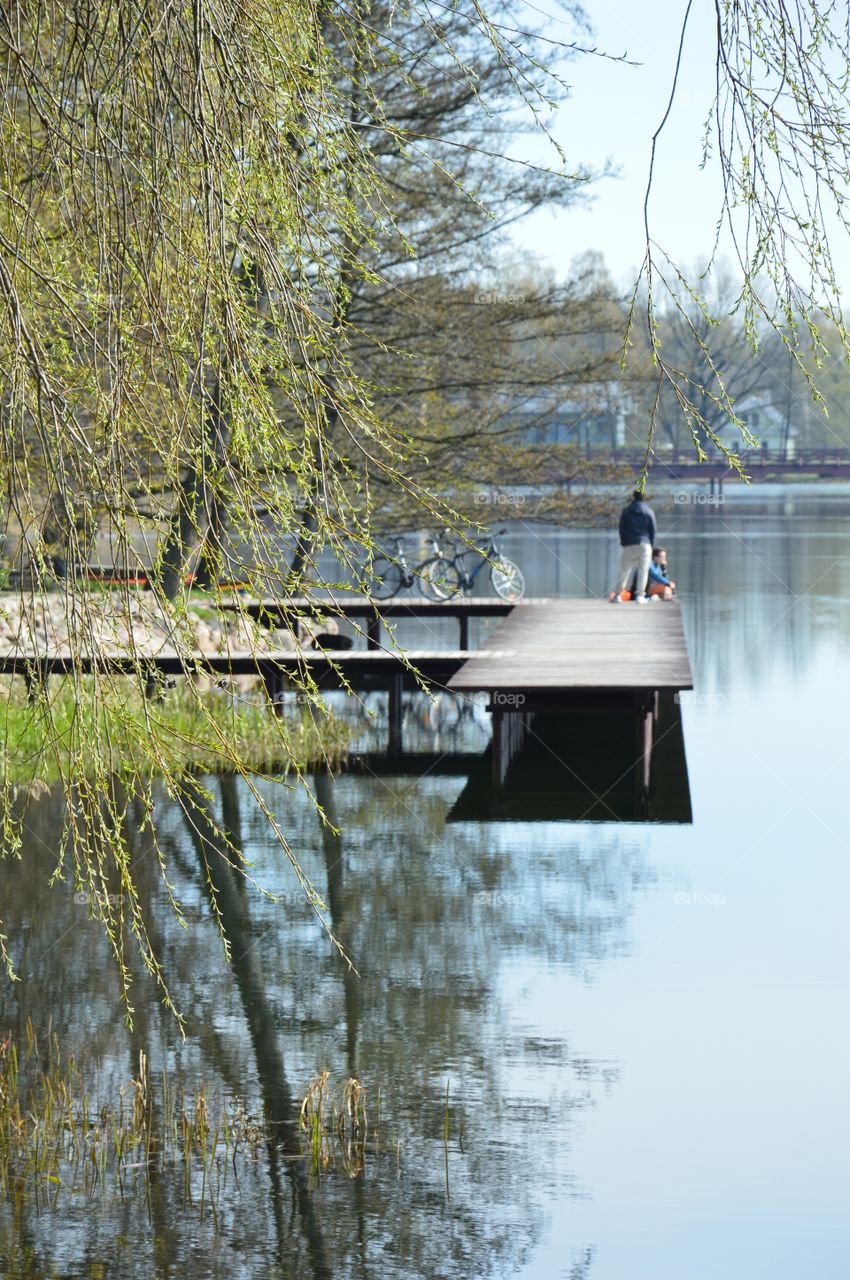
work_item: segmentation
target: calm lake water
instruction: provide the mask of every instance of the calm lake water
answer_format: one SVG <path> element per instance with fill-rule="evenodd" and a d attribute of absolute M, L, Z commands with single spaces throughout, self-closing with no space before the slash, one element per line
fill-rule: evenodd
<path fill-rule="evenodd" d="M 341 834 L 323 832 L 308 796 L 267 783 L 261 789 L 318 889 L 359 972 L 351 974 L 325 939 L 246 790 L 230 781 L 209 780 L 213 799 L 268 889 L 288 895 L 282 907 L 241 889 L 224 896 L 234 963 L 224 964 L 191 832 L 180 811 L 161 798 L 157 823 L 189 929 L 176 928 L 141 834 L 136 857 L 154 936 L 188 1028 L 184 1043 L 136 960 L 135 1030 L 123 1026 L 114 970 L 104 938 L 66 883 L 47 889 L 59 816 L 50 795 L 37 802 L 22 862 L 5 862 L 3 920 L 21 982 L 1 987 L 0 1028 L 22 1036 L 26 1017 L 102 1060 L 104 1081 L 129 1081 L 144 1046 L 154 1073 L 166 1068 L 267 1109 L 280 1131 L 221 1197 L 218 1228 L 170 1194 L 152 1200 L 60 1196 L 56 1209 L 0 1209 L 0 1254 L 6 1276 L 331 1277 L 335 1280 L 472 1280 L 513 1275 L 534 1280 L 843 1280 L 850 1272 L 850 1019 L 850 839 L 850 660 L 850 488 L 801 486 L 733 492 L 717 510 L 692 501 L 656 505 L 683 607 L 697 687 L 682 703 L 693 812 L 693 825 L 446 822 L 465 778 L 344 776 L 317 784 Z M 360 1178 L 333 1171 L 311 1186 L 287 1136 L 298 1096 L 321 1068 L 381 1090 L 382 1123 L 393 1148 L 369 1157 Z M 525 569 L 530 594 L 601 595 L 614 573 L 617 548 L 607 532 L 514 527 L 503 546 Z M 410 709 L 409 743 L 427 750 L 486 745 L 486 715 L 433 726 L 424 707 Z M 446 1082 L 449 1086 L 448 1189 L 443 1135 Z M 456 642 L 450 623 L 432 641 Z"/>

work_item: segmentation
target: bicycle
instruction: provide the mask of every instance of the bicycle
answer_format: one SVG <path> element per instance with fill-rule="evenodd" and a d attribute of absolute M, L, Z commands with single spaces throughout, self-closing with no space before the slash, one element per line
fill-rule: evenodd
<path fill-rule="evenodd" d="M 489 566 L 491 584 L 495 592 L 503 599 L 510 602 L 519 601 L 524 594 L 525 584 L 522 572 L 514 562 L 501 555 L 496 540 L 505 533 L 505 528 L 478 540 L 472 545 L 463 544 L 463 549 L 459 551 L 457 542 L 452 557 L 441 555 L 431 559 L 427 570 L 433 589 L 443 593 L 439 598 L 445 599 L 470 591 L 484 566 Z M 479 556 L 479 560 L 471 569 L 466 566 L 468 556 Z"/>
<path fill-rule="evenodd" d="M 396 539 L 396 551 L 394 557 L 385 553 L 377 556 L 365 565 L 361 577 L 371 598 L 381 600 L 389 599 L 403 589 L 410 589 L 416 582 L 423 596 L 436 601 L 447 600 L 453 592 L 443 586 L 438 575 L 431 576 L 431 567 L 444 558 L 438 535 L 432 534 L 429 539 L 431 546 L 431 555 L 414 567 L 408 566 L 402 538 Z"/>

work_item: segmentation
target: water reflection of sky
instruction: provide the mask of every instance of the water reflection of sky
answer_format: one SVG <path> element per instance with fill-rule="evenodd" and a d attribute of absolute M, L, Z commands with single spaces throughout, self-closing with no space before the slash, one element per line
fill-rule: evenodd
<path fill-rule="evenodd" d="M 643 835 L 646 862 L 658 872 L 657 884 L 636 896 L 628 952 L 601 966 L 592 985 L 574 982 L 567 972 L 547 976 L 535 990 L 538 1027 L 552 1025 L 566 1005 L 571 1031 L 593 1057 L 604 1045 L 620 1066 L 616 1087 L 584 1122 L 571 1156 L 592 1196 L 562 1203 L 545 1248 L 523 1275 L 569 1275 L 565 1262 L 582 1244 L 594 1245 L 593 1277 L 836 1276 L 846 1274 L 850 1256 L 847 1222 L 848 1038 L 845 1017 L 850 957 L 847 929 L 847 732 L 850 686 L 846 646 L 850 553 L 844 497 L 819 507 L 778 496 L 767 511 L 749 495 L 745 506 L 698 514 L 665 538 L 682 587 L 696 676 L 696 691 L 683 705 L 695 820 L 693 828 L 655 829 Z"/>
<path fill-rule="evenodd" d="M 143 1212 L 99 1217 L 78 1205 L 62 1219 L 32 1215 L 25 1225 L 31 1256 L 81 1276 L 99 1259 L 123 1275 L 115 1228 L 130 1234 L 147 1274 L 176 1275 L 202 1260 L 200 1274 L 393 1280 L 519 1275 L 532 1280 L 735 1280 L 845 1277 L 850 1266 L 847 994 L 850 976 L 847 796 L 850 683 L 845 639 L 850 618 L 850 545 L 844 489 L 817 503 L 799 488 L 748 494 L 715 512 L 691 503 L 664 507 L 661 525 L 682 596 L 697 681 L 683 708 L 694 817 L 692 828 L 536 823 L 444 825 L 464 779 L 342 777 L 322 797 L 342 834 L 323 833 L 305 796 L 264 787 L 360 971 L 349 975 L 297 898 L 294 880 L 245 794 L 213 785 L 214 804 L 228 810 L 261 883 L 288 896 L 283 908 L 245 895 L 230 904 L 236 963 L 226 971 L 185 820 L 162 802 L 158 820 L 191 928 L 175 932 L 141 841 L 137 850 L 153 929 L 189 1023 L 185 1047 L 137 971 L 137 1031 L 130 1038 L 120 1025 L 114 981 L 98 927 L 81 919 L 69 888 L 42 888 L 56 816 L 42 800 L 23 862 L 6 864 L 8 933 L 23 982 L 3 992 L 1 1026 L 21 1026 L 27 1011 L 94 1045 L 123 1079 L 141 1042 L 155 1063 L 176 1065 L 231 1092 L 298 1091 L 321 1066 L 382 1085 L 385 1111 L 403 1142 L 400 1162 L 378 1159 L 361 1179 L 329 1178 L 304 1207 L 288 1169 L 269 1154 L 247 1178 L 218 1240 L 170 1208 L 154 1229 L 167 1244 L 154 1248 Z M 603 592 L 617 550 L 604 532 L 531 530 L 506 538 L 536 594 Z M 441 1101 L 448 1078 L 451 1100 L 450 1201 L 445 1197 Z"/>

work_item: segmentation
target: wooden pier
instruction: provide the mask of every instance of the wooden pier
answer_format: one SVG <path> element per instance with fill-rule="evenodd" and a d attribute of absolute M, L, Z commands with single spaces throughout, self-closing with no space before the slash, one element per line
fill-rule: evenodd
<path fill-rule="evenodd" d="M 570 734 L 582 738 L 575 717 L 593 715 L 596 738 L 609 723 L 611 740 L 629 738 L 627 755 L 640 792 L 649 793 L 654 731 L 659 712 L 659 694 L 668 698 L 694 686 L 678 602 L 612 605 L 599 599 L 531 599 L 512 606 L 503 600 L 479 599 L 436 602 L 407 598 L 378 603 L 357 597 L 322 600 L 292 599 L 281 602 L 227 602 L 226 608 L 243 611 L 260 620 L 294 629 L 297 621 L 335 616 L 366 622 L 367 648 L 336 649 L 299 645 L 295 649 L 196 655 L 141 655 L 0 654 L 0 673 L 23 676 L 33 698 L 51 675 L 106 673 L 142 674 L 153 689 L 159 676 L 260 676 L 274 708 L 281 711 L 287 692 L 313 684 L 321 689 L 386 690 L 388 694 L 388 760 L 401 758 L 404 690 L 448 690 L 463 696 L 486 692 L 493 730 L 489 751 L 491 786 L 495 794 L 505 787 L 513 763 L 522 755 L 532 737 L 543 743 L 556 722 L 570 725 Z M 387 618 L 438 618 L 457 618 L 467 644 L 470 617 L 500 618 L 498 626 L 479 650 L 381 648 L 381 628 Z"/>
<path fill-rule="evenodd" d="M 611 691 L 670 688 L 680 690 L 692 688 L 692 676 L 679 605 L 674 600 L 640 605 L 633 602 L 614 605 L 595 599 L 562 599 L 529 602 L 516 607 L 450 683 L 456 691 L 515 692 L 558 699 L 580 690 Z"/>
<path fill-rule="evenodd" d="M 62 653 L 33 655 L 19 653 L 0 654 L 0 674 L 23 677 L 30 700 L 36 699 L 50 676 L 104 674 L 142 675 L 149 693 L 155 692 L 157 677 L 204 676 L 215 677 L 258 676 L 263 680 L 272 706 L 281 713 L 286 692 L 314 685 L 323 689 L 386 690 L 388 694 L 388 750 L 393 756 L 402 754 L 403 691 L 423 688 L 443 690 L 471 655 L 466 651 L 439 650 L 425 651 L 357 650 L 327 651 L 303 648 L 296 650 L 248 653 L 198 654 L 186 659 L 175 654 L 155 655 L 74 655 Z"/>
<path fill-rule="evenodd" d="M 385 620 L 415 619 L 422 621 L 437 619 L 454 619 L 459 624 L 458 649 L 464 651 L 469 650 L 469 620 L 475 618 L 505 618 L 516 608 L 551 603 L 546 598 L 511 603 L 497 597 L 454 598 L 443 601 L 435 601 L 414 595 L 396 597 L 383 601 L 370 601 L 362 596 L 341 595 L 324 598 L 290 597 L 284 600 L 243 601 L 236 599 L 222 602 L 219 607 L 228 612 L 241 612 L 268 628 L 283 627 L 293 630 L 303 621 L 342 618 L 362 625 L 369 649 L 378 649 L 382 645 Z"/>
<path fill-rule="evenodd" d="M 522 748 L 535 717 L 572 713 L 633 712 L 634 741 L 642 784 L 648 789 L 653 740 L 653 726 L 658 714 L 658 696 L 661 690 L 676 693 L 693 688 L 693 679 L 678 602 L 612 605 L 598 600 L 555 600 L 514 610 L 472 658 L 449 680 L 449 689 L 461 693 L 487 692 L 493 720 L 493 783 L 502 786 L 512 761 Z"/>

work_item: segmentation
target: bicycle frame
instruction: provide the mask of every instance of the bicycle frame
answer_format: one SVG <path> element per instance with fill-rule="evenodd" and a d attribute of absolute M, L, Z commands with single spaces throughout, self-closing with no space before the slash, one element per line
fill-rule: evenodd
<path fill-rule="evenodd" d="M 408 591 L 412 587 L 424 568 L 435 557 L 441 554 L 440 547 L 439 535 L 433 534 L 429 537 L 430 547 L 430 554 L 420 563 L 415 566 L 409 566 L 406 556 L 403 538 L 396 538 L 394 553 L 384 552 L 382 557 L 398 566 L 402 576 L 401 586 Z"/>
<path fill-rule="evenodd" d="M 490 538 L 486 547 L 476 546 L 454 553 L 453 562 L 459 573 L 461 585 L 465 591 L 472 588 L 478 576 L 486 565 L 492 564 L 493 559 L 499 556 L 498 547 L 494 539 Z M 465 558 L 472 555 L 479 558 L 472 569 L 468 570 L 465 563 Z"/>
<path fill-rule="evenodd" d="M 415 571 L 411 569 L 407 561 L 403 542 L 400 538 L 396 540 L 395 552 L 393 555 L 387 554 L 386 558 L 396 563 L 401 571 L 402 577 L 401 586 L 405 589 L 409 589 L 413 584 L 415 577 Z"/>

